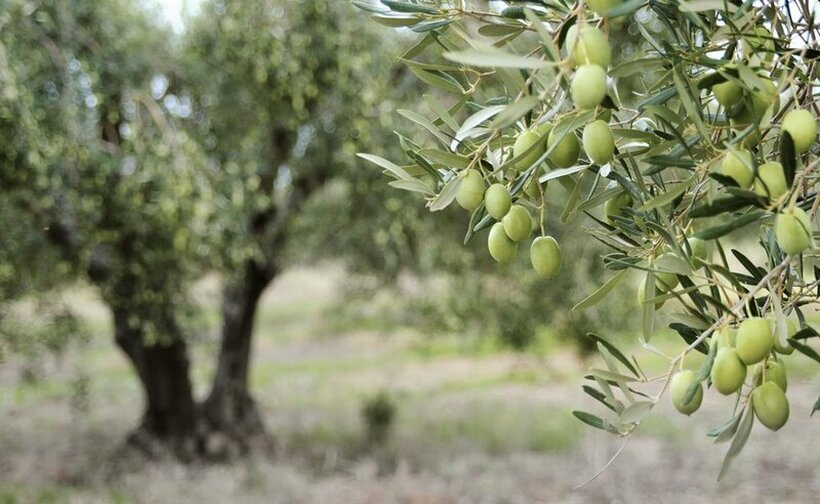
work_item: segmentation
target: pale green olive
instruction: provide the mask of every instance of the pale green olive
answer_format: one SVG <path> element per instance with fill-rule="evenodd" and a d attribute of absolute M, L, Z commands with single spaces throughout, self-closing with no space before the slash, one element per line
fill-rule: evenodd
<path fill-rule="evenodd" d="M 777 243 L 781 250 L 787 254 L 793 255 L 798 254 L 812 246 L 812 227 L 811 222 L 806 212 L 797 207 L 792 207 L 778 214 L 775 220 L 775 235 Z"/>
<path fill-rule="evenodd" d="M 614 224 L 613 216 L 620 215 L 622 214 L 622 210 L 627 207 L 631 207 L 633 201 L 630 195 L 625 192 L 621 192 L 616 196 L 608 200 L 607 201 L 604 206 L 604 213 L 607 223 Z"/>
<path fill-rule="evenodd" d="M 480 205 L 483 200 L 485 190 L 484 182 L 480 172 L 474 169 L 469 169 L 464 176 L 457 193 L 456 198 L 457 203 L 463 208 L 469 211 L 473 211 Z"/>
<path fill-rule="evenodd" d="M 532 231 L 532 218 L 529 212 L 522 205 L 512 205 L 507 213 L 502 220 L 503 228 L 507 235 L 512 241 L 517 242 L 521 241 L 529 237 Z"/>
<path fill-rule="evenodd" d="M 765 380 L 773 382 L 785 392 L 787 391 L 787 376 L 785 364 L 782 360 L 776 361 L 772 359 L 768 359 L 761 365 L 765 365 Z"/>
<path fill-rule="evenodd" d="M 797 153 L 802 153 L 808 151 L 813 144 L 817 135 L 817 126 L 816 119 L 809 110 L 802 109 L 789 111 L 783 118 L 781 125 L 781 130 L 788 132 L 792 139 Z"/>
<path fill-rule="evenodd" d="M 530 254 L 533 267 L 538 274 L 545 278 L 550 279 L 554 277 L 560 272 L 561 266 L 561 258 L 562 258 L 560 246 L 554 238 L 550 236 L 542 236 L 537 238 L 532 242 Z"/>
<path fill-rule="evenodd" d="M 609 162 L 613 156 L 615 147 L 612 132 L 608 124 L 602 120 L 596 120 L 586 125 L 582 133 L 583 148 L 590 160 L 599 165 L 603 165 Z"/>
<path fill-rule="evenodd" d="M 574 25 L 568 32 L 565 40 L 569 52 L 571 52 L 574 63 L 578 66 L 589 64 L 600 66 L 605 69 L 609 64 L 611 60 L 611 49 L 606 35 L 599 29 L 595 27 L 587 25 L 578 26 Z"/>
<path fill-rule="evenodd" d="M 485 205 L 488 214 L 495 219 L 499 220 L 504 217 L 511 207 L 511 197 L 509 191 L 505 185 L 499 183 L 491 184 L 487 190 L 484 197 Z"/>
<path fill-rule="evenodd" d="M 711 370 L 711 379 L 714 386 L 721 394 L 728 395 L 737 392 L 742 386 L 745 380 L 747 372 L 747 367 L 741 360 L 736 349 L 729 347 L 725 347 L 718 350 Z"/>
<path fill-rule="evenodd" d="M 715 97 L 720 104 L 726 107 L 730 107 L 735 105 L 741 101 L 743 96 L 743 89 L 738 83 L 733 80 L 728 80 L 712 86 L 712 90 Z"/>
<path fill-rule="evenodd" d="M 675 273 L 669 272 L 659 272 L 655 272 L 656 289 L 661 293 L 665 293 L 674 289 L 679 283 L 678 277 Z M 667 254 L 661 254 L 656 260 L 656 262 L 661 262 L 663 258 L 667 256 Z"/>
<path fill-rule="evenodd" d="M 703 390 L 702 385 L 698 383 L 695 394 L 688 403 L 684 404 L 684 400 L 686 397 L 686 393 L 690 386 L 697 381 L 695 373 L 689 370 L 683 370 L 674 375 L 670 383 L 670 397 L 675 408 L 683 414 L 690 415 L 700 407 L 703 399 Z"/>
<path fill-rule="evenodd" d="M 512 167 L 517 171 L 525 170 L 531 167 L 541 156 L 544 152 L 543 144 L 540 136 L 537 131 L 531 130 L 523 131 L 517 138 L 513 146 L 513 156 L 516 160 Z"/>
<path fill-rule="evenodd" d="M 510 262 L 515 256 L 518 248 L 518 244 L 512 241 L 505 232 L 503 225 L 500 222 L 493 225 L 490 230 L 488 238 L 488 249 L 493 259 L 502 264 Z"/>
<path fill-rule="evenodd" d="M 757 175 L 754 181 L 754 192 L 760 196 L 775 199 L 786 193 L 788 189 L 783 167 L 779 162 L 772 161 L 759 165 Z"/>
<path fill-rule="evenodd" d="M 789 403 L 783 390 L 774 383 L 770 381 L 766 381 L 755 389 L 751 394 L 753 410 L 759 421 L 765 426 L 771 430 L 776 431 L 782 427 L 788 421 L 789 415 Z"/>
<path fill-rule="evenodd" d="M 643 280 L 639 285 L 637 291 L 637 300 L 639 307 L 643 307 L 643 306 L 646 301 L 646 296 L 645 292 L 646 288 L 646 284 Z M 655 301 L 655 309 L 660 309 L 666 301 L 661 299 L 660 301 Z M 654 297 L 657 297 L 663 293 L 661 293 L 656 291 Z"/>
<path fill-rule="evenodd" d="M 567 168 L 573 166 L 577 162 L 580 151 L 580 146 L 576 135 L 572 132 L 568 132 L 559 143 L 555 130 L 550 132 L 548 139 L 548 145 L 551 149 L 556 142 L 558 144 L 549 155 L 549 159 L 561 168 Z"/>
<path fill-rule="evenodd" d="M 740 150 L 737 155 L 732 151 L 728 151 L 723 159 L 719 172 L 720 174 L 733 178 L 740 188 L 747 189 L 752 186 L 754 175 L 753 169 L 754 165 L 751 153 L 747 150 Z"/>
<path fill-rule="evenodd" d="M 570 92 L 573 103 L 580 109 L 593 109 L 601 103 L 606 95 L 607 87 L 605 70 L 598 65 L 590 64 L 585 64 L 577 68 L 571 82 Z"/>
<path fill-rule="evenodd" d="M 742 322 L 739 326 L 736 337 L 736 347 L 739 356 L 745 364 L 750 365 L 760 362 L 770 354 L 773 344 L 773 339 L 770 325 L 768 321 L 759 317 L 750 317 Z"/>
<path fill-rule="evenodd" d="M 591 9 L 597 14 L 601 15 L 623 3 L 624 0 L 587 0 L 586 2 L 587 6 Z"/>

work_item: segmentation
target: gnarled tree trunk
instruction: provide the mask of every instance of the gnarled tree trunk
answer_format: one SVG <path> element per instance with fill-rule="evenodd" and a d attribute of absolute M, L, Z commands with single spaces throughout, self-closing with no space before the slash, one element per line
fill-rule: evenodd
<path fill-rule="evenodd" d="M 205 453 L 212 457 L 226 457 L 249 450 L 252 444 L 267 445 L 267 436 L 256 403 L 250 393 L 248 379 L 254 323 L 260 296 L 276 274 L 272 271 L 263 269 L 251 260 L 245 264 L 243 277 L 237 282 L 228 286 L 225 291 L 223 303 L 223 321 L 220 350 L 216 372 L 210 393 L 202 406 L 202 418 L 207 428 Z"/>
<path fill-rule="evenodd" d="M 174 453 L 184 458 L 191 458 L 197 450 L 197 410 L 189 374 L 189 363 L 186 344 L 179 334 L 171 335 L 167 341 L 147 344 L 141 330 L 128 323 L 132 314 L 126 309 L 116 308 L 114 312 L 115 334 L 116 342 L 131 362 L 140 380 L 145 396 L 145 409 L 141 423 L 128 439 L 130 443 L 155 455 L 166 447 L 172 448 Z"/>

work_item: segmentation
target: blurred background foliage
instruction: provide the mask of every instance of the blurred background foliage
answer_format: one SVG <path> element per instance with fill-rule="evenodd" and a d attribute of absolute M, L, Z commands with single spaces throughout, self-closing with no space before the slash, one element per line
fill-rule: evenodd
<path fill-rule="evenodd" d="M 196 307 L 189 294 L 192 283 L 215 271 L 228 280 L 246 258 L 275 256 L 282 266 L 340 260 L 354 276 L 345 281 L 353 300 L 365 301 L 374 289 L 393 288 L 405 292 L 396 313 L 433 334 L 468 331 L 502 340 L 515 348 L 525 348 L 541 330 L 583 344 L 583 332 L 611 322 L 617 310 L 605 306 L 580 318 L 565 309 L 566 299 L 582 298 L 601 270 L 598 245 L 583 242 L 582 233 L 562 233 L 561 241 L 572 265 L 557 281 L 545 282 L 529 272 L 523 260 L 499 272 L 479 241 L 462 247 L 464 216 L 452 210 L 433 222 L 417 198 L 386 188 L 380 173 L 353 156 L 362 149 L 397 158 L 392 130 L 410 134 L 413 126 L 393 111 L 414 106 L 421 100 L 421 84 L 394 57 L 416 40 L 410 32 L 398 37 L 359 16 L 343 2 L 204 2 L 183 33 L 175 34 L 158 21 L 156 13 L 125 0 L 74 0 L 70 2 L 4 0 L 0 22 L 0 131 L 3 239 L 0 243 L 0 294 L 4 303 L 81 282 L 96 283 L 112 309 L 127 308 L 149 338 L 161 336 L 164 324 L 183 324 L 188 334 L 198 332 Z M 297 173 L 321 175 L 323 182 L 287 224 L 287 241 L 250 235 L 249 218 L 287 195 Z M 294 145 L 283 160 L 272 152 L 271 131 L 285 131 Z M 326 61 L 323 55 L 340 50 L 345 56 Z M 313 31 L 292 29 L 309 24 Z"/>

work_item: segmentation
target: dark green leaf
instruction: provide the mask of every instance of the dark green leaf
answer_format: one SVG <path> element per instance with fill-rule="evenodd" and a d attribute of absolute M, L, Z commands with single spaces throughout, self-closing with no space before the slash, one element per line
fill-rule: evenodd
<path fill-rule="evenodd" d="M 787 186 L 791 187 L 793 183 L 796 169 L 796 154 L 793 140 L 790 134 L 786 131 L 781 131 L 780 142 L 780 161 L 783 167 L 786 180 Z"/>
<path fill-rule="evenodd" d="M 575 410 L 577 411 L 573 411 L 573 415 L 580 420 L 585 423 L 591 426 L 602 430 L 606 430 L 604 426 L 604 422 L 601 418 L 586 412 Z"/>
<path fill-rule="evenodd" d="M 694 235 L 696 237 L 705 240 L 710 240 L 718 238 L 758 220 L 765 216 L 765 212 L 759 210 L 755 210 L 741 216 L 727 223 L 702 230 Z"/>

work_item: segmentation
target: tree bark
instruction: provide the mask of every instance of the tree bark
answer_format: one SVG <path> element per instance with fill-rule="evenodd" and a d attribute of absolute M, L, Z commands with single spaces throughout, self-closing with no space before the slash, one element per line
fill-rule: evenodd
<path fill-rule="evenodd" d="M 115 341 L 131 362 L 140 380 L 145 398 L 145 409 L 141 425 L 129 436 L 129 443 L 142 449 L 152 455 L 156 455 L 170 447 L 174 454 L 186 459 L 191 458 L 198 449 L 196 424 L 197 410 L 189 375 L 189 364 L 186 342 L 178 335 L 172 335 L 167 342 L 147 344 L 141 330 L 130 325 L 129 318 L 133 315 L 124 309 L 114 309 Z"/>
<path fill-rule="evenodd" d="M 244 274 L 240 281 L 226 287 L 223 303 L 223 323 L 217 369 L 209 396 L 203 403 L 202 412 L 207 432 L 204 450 L 207 455 L 218 458 L 229 457 L 237 452 L 247 452 L 254 443 L 265 446 L 267 438 L 265 428 L 256 404 L 249 390 L 248 378 L 255 318 L 260 297 L 275 275 L 274 271 L 264 270 L 251 260 L 244 266 Z"/>

